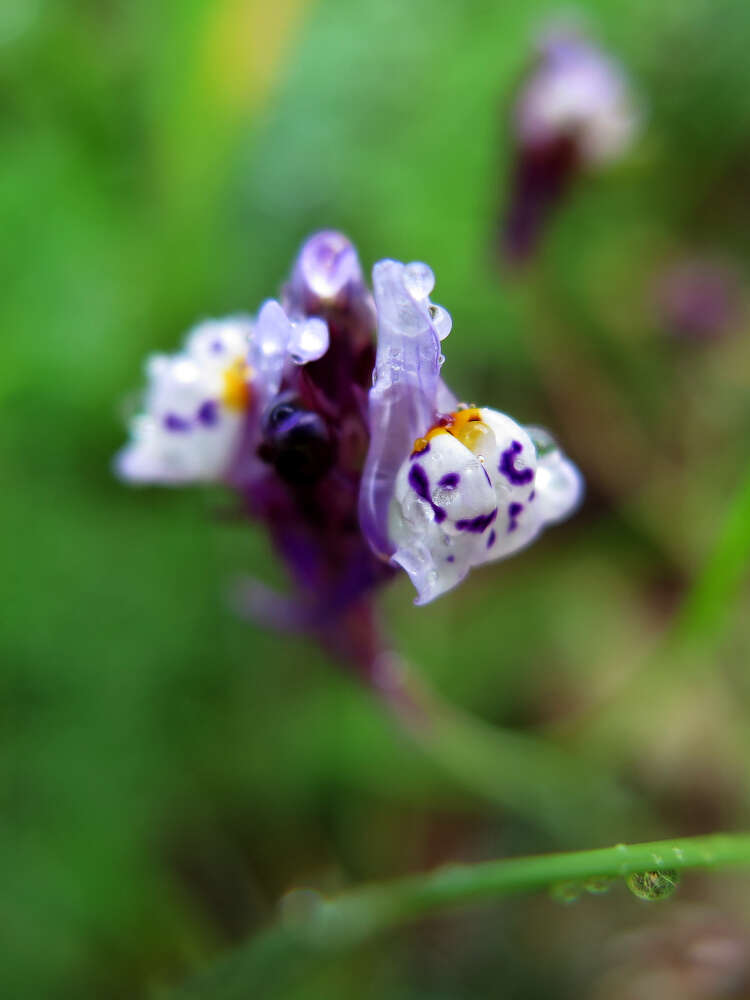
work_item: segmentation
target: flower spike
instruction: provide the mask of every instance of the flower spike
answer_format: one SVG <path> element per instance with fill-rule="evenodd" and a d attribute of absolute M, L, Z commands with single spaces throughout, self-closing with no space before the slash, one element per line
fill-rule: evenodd
<path fill-rule="evenodd" d="M 291 577 L 291 597 L 274 599 L 256 585 L 243 589 L 247 611 L 309 628 L 327 648 L 367 673 L 376 669 L 379 645 L 371 605 L 372 592 L 403 568 L 417 589 L 417 604 L 428 602 L 456 585 L 473 567 L 511 554 L 529 543 L 545 525 L 568 515 L 582 494 L 582 478 L 545 431 L 525 428 L 495 409 L 461 406 L 442 378 L 442 343 L 451 331 L 451 316 L 430 298 L 436 279 L 427 264 L 381 260 L 373 269 L 374 299 L 366 285 L 353 244 L 340 233 L 325 231 L 312 235 L 302 247 L 280 302 L 267 299 L 254 319 L 244 316 L 201 323 L 188 335 L 181 352 L 151 357 L 147 365 L 148 383 L 142 413 L 131 423 L 131 439 L 116 459 L 117 472 L 127 481 L 167 484 L 218 481 L 234 490 L 240 512 L 263 522 Z"/>

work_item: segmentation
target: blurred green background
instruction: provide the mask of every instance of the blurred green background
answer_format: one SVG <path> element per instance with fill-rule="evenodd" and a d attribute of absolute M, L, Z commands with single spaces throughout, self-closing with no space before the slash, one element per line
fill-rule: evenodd
<path fill-rule="evenodd" d="M 555 7 L 470 0 L 165 0 L 4 0 L 0 12 L 0 264 L 3 358 L 0 373 L 3 569 L 0 579 L 0 996 L 12 998 L 133 998 L 179 981 L 274 918 L 279 897 L 299 884 L 328 891 L 441 863 L 596 843 L 564 841 L 479 798 L 411 743 L 370 696 L 301 639 L 265 633 L 234 619 L 225 601 L 229 582 L 241 572 L 281 580 L 261 532 L 223 517 L 226 499 L 213 491 L 132 491 L 114 480 L 110 468 L 148 351 L 173 348 L 196 318 L 254 309 L 280 287 L 300 240 L 317 227 L 340 227 L 357 243 L 366 269 L 382 256 L 429 261 L 437 276 L 435 298 L 454 315 L 445 374 L 459 395 L 553 427 L 588 478 L 589 496 L 580 514 L 522 556 L 483 570 L 433 606 L 415 609 L 408 580 L 399 580 L 383 598 L 388 620 L 402 650 L 445 697 L 496 725 L 535 734 L 599 762 L 645 803 L 645 821 L 608 837 L 698 833 L 748 824 L 749 647 L 746 595 L 710 582 L 676 657 L 652 653 L 715 547 L 748 463 L 750 360 L 745 304 L 750 225 L 750 62 L 750 9 L 740 0 L 595 0 L 579 5 L 594 37 L 624 62 L 646 111 L 646 128 L 623 162 L 580 183 L 556 218 L 534 267 L 523 277 L 500 273 L 491 249 L 509 161 L 505 117 L 536 30 Z M 704 983 L 687 957 L 658 964 L 705 926 L 722 940 L 742 941 L 750 922 L 747 881 L 692 876 L 677 901 L 650 909 L 621 891 L 566 907 L 540 897 L 430 922 L 330 966 L 279 994 L 286 997 L 463 1000 L 490 997 L 736 997 L 737 976 Z M 698 346 L 669 335 L 656 293 L 664 273 L 695 258 L 721 262 L 740 301 L 724 336 Z M 653 970 L 657 993 L 639 984 Z"/>

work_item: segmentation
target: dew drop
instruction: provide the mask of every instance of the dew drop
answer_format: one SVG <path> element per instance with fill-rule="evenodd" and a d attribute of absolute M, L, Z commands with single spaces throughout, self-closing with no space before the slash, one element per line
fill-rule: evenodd
<path fill-rule="evenodd" d="M 676 870 L 668 869 L 631 873 L 626 879 L 626 883 L 631 892 L 638 898 L 648 901 L 655 901 L 669 898 L 674 892 L 679 882 L 680 876 Z"/>
<path fill-rule="evenodd" d="M 602 895 L 608 892 L 614 883 L 613 878 L 606 876 L 597 876 L 586 879 L 583 884 L 585 891 L 590 894 L 595 895 Z"/>
<path fill-rule="evenodd" d="M 292 359 L 295 364 L 304 364 L 310 361 L 316 360 L 326 353 L 329 345 L 329 331 L 325 322 L 317 318 L 312 318 L 295 327 L 289 347 Z"/>
<path fill-rule="evenodd" d="M 411 295 L 417 300 L 423 300 L 427 298 L 434 287 L 435 281 L 434 274 L 427 264 L 420 262 L 413 262 L 405 266 L 403 274 L 404 280 L 404 284 Z"/>
<path fill-rule="evenodd" d="M 443 307 L 435 305 L 430 305 L 430 317 L 440 340 L 444 340 L 449 334 L 452 328 L 452 319 L 449 313 Z"/>
<path fill-rule="evenodd" d="M 556 902 L 566 905 L 576 902 L 580 897 L 582 891 L 582 887 L 580 883 L 573 881 L 566 881 L 552 885 L 550 889 L 550 896 Z"/>

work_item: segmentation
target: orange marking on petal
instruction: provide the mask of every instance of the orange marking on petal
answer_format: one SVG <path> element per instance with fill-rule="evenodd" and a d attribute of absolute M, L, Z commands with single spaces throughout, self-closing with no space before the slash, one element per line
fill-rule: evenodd
<path fill-rule="evenodd" d="M 424 436 L 417 439 L 413 447 L 413 453 L 418 454 L 426 449 L 430 441 L 438 435 L 447 433 L 452 435 L 470 450 L 476 453 L 479 448 L 488 435 L 492 433 L 490 427 L 482 420 L 480 411 L 475 406 L 461 410 L 456 411 L 440 418 L 439 422 L 427 431 Z"/>
<path fill-rule="evenodd" d="M 252 377 L 252 370 L 246 363 L 243 358 L 239 358 L 223 372 L 224 387 L 221 399 L 223 403 L 227 408 L 239 411 L 244 411 L 250 406 L 251 394 L 249 382 Z"/>

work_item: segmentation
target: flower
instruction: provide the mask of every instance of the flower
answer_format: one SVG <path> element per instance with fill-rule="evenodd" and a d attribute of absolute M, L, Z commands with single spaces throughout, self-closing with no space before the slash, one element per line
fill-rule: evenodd
<path fill-rule="evenodd" d="M 116 470 L 122 478 L 131 482 L 173 484 L 218 479 L 231 460 L 241 433 L 243 412 L 249 404 L 249 391 L 245 371 L 247 347 L 253 323 L 246 316 L 217 321 L 205 321 L 188 334 L 183 351 L 173 355 L 155 354 L 145 363 L 148 382 L 143 411 L 131 421 L 131 441 L 116 457 Z"/>
<path fill-rule="evenodd" d="M 226 479 L 239 446 L 247 412 L 257 413 L 264 402 L 275 395 L 290 364 L 300 365 L 320 357 L 328 348 L 328 329 L 320 320 L 292 324 L 277 301 L 268 301 L 261 310 L 255 323 L 245 316 L 202 322 L 188 334 L 183 351 L 173 355 L 156 354 L 146 361 L 148 383 L 143 410 L 131 423 L 131 441 L 116 458 L 117 473 L 130 482 L 172 484 Z"/>
<path fill-rule="evenodd" d="M 418 605 L 432 600 L 460 582 L 472 567 L 510 555 L 530 543 L 546 525 L 570 515 L 583 494 L 582 477 L 545 430 L 524 427 L 495 409 L 460 406 L 441 378 L 440 340 L 450 331 L 450 317 L 429 301 L 434 279 L 428 266 L 387 260 L 376 264 L 373 275 L 378 321 L 378 348 L 373 389 L 370 394 L 371 445 L 360 494 L 360 520 L 374 550 L 406 570 L 416 588 Z"/>
<path fill-rule="evenodd" d="M 503 226 L 503 249 L 508 260 L 520 262 L 529 257 L 536 248 L 550 214 L 563 198 L 575 177 L 583 172 L 600 168 L 621 156 L 632 142 L 637 130 L 639 119 L 625 74 L 620 66 L 592 43 L 568 27 L 548 32 L 539 40 L 537 57 L 514 103 L 511 122 L 511 139 L 515 152 L 511 196 Z"/>

